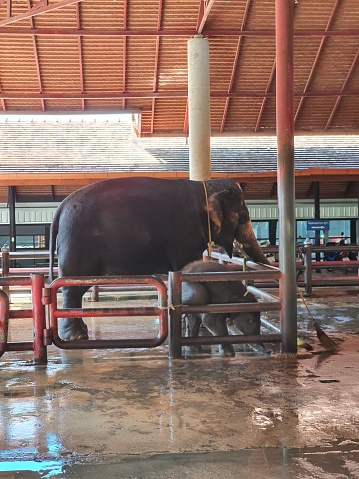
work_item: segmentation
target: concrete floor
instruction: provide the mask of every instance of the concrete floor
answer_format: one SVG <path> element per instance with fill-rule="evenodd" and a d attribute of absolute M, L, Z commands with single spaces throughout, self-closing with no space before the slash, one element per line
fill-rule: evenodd
<path fill-rule="evenodd" d="M 0 360 L 0 478 L 63 478 L 180 479 L 245 478 L 328 479 L 359 478 L 359 410 L 358 406 L 359 336 L 358 288 L 342 290 L 316 289 L 313 297 L 308 300 L 312 313 L 325 331 L 340 347 L 336 354 L 325 353 L 312 330 L 307 312 L 298 299 L 300 327 L 315 352 L 302 354 L 294 359 L 285 359 L 280 355 L 264 356 L 237 345 L 236 358 L 225 359 L 219 358 L 215 347 L 182 360 L 168 360 L 166 345 L 154 350 L 109 350 L 61 351 L 52 346 L 48 348 L 49 362 L 47 366 L 33 366 L 31 353 L 6 353 Z M 130 322 L 109 319 L 87 321 L 93 337 L 151 337 L 156 329 L 153 319 L 139 318 Z M 11 325 L 11 341 L 27 339 L 29 327 L 28 321 L 14 320 Z"/>

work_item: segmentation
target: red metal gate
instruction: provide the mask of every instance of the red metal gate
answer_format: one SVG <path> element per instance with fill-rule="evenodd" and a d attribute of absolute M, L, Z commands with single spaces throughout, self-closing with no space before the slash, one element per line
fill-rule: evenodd
<path fill-rule="evenodd" d="M 165 283 L 158 276 L 129 276 L 127 277 L 119 276 L 107 277 L 93 277 L 59 278 L 52 282 L 50 286 L 45 286 L 43 294 L 43 303 L 49 305 L 49 329 L 46 335 L 46 340 L 48 344 L 52 343 L 62 349 L 138 348 L 153 348 L 162 344 L 167 339 L 168 331 L 167 290 Z M 57 318 L 64 318 L 94 317 L 113 317 L 134 316 L 159 316 L 159 332 L 156 338 L 134 339 L 114 339 L 70 341 L 65 341 L 60 338 L 58 333 Z M 156 287 L 159 294 L 159 305 L 155 307 L 108 308 L 92 308 L 66 309 L 57 307 L 57 294 L 59 289 L 64 286 L 114 286 L 123 284 L 142 285 L 146 284 Z"/>

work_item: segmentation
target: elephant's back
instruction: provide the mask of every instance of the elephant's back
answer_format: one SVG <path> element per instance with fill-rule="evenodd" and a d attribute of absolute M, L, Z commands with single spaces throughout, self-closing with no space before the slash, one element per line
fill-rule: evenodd
<path fill-rule="evenodd" d="M 137 178 L 117 178 L 105 180 L 86 186 L 76 191 L 67 197 L 61 205 L 62 211 L 65 212 L 70 209 L 77 211 L 86 212 L 87 209 L 102 208 L 110 209 L 113 207 L 120 207 L 125 206 L 128 208 L 145 206 L 147 204 L 159 204 L 163 210 L 168 205 L 179 202 L 186 203 L 189 195 L 191 195 L 194 189 L 195 183 L 188 180 L 170 180 L 157 178 L 139 177 Z"/>

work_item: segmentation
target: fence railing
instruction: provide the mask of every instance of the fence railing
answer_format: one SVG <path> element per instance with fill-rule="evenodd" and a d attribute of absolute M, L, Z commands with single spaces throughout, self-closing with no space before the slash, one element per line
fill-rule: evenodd
<path fill-rule="evenodd" d="M 347 286 L 359 286 L 359 260 L 349 260 L 345 258 L 341 261 L 328 261 L 324 259 L 328 253 L 339 252 L 346 254 L 353 253 L 358 257 L 359 253 L 359 245 L 345 245 L 325 246 L 303 245 L 296 248 L 297 260 L 297 285 L 304 288 L 306 296 L 312 294 L 313 287 L 338 287 L 335 276 L 332 279 L 327 276 L 321 278 L 314 274 L 320 270 L 332 270 L 336 272 L 352 270 L 358 272 L 357 276 L 343 277 L 340 278 L 340 285 Z M 1 265 L 0 276 L 4 277 L 13 276 L 24 276 L 32 274 L 44 274 L 46 283 L 48 276 L 48 267 L 42 266 L 26 267 L 12 267 L 12 262 L 19 260 L 24 260 L 33 259 L 46 261 L 49 257 L 49 251 L 33 252 L 34 251 L 11 252 L 3 247 L 0 255 Z M 267 256 L 272 256 L 275 265 L 278 265 L 279 246 L 270 246 L 261 248 Z M 274 288 L 278 286 L 276 282 L 272 281 L 266 282 L 262 281 L 257 283 L 259 287 Z M 93 301 L 98 301 L 98 291 L 102 288 L 96 284 L 91 291 Z M 117 288 L 127 290 L 133 287 L 139 291 L 144 288 L 140 286 L 130 286 L 124 285 Z M 107 290 L 112 289 L 107 286 L 102 286 L 103 290 Z M 315 260 L 319 254 L 321 257 L 320 261 Z M 57 275 L 57 268 L 54 268 L 54 274 Z"/>

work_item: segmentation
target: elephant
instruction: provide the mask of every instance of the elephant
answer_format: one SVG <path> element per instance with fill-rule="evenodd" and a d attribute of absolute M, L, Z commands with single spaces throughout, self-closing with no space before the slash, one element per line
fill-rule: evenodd
<path fill-rule="evenodd" d="M 229 303 L 252 303 L 257 301 L 254 295 L 248 291 L 245 285 L 240 280 L 226 281 L 182 282 L 182 303 L 188 305 L 220 304 Z M 227 318 L 233 323 L 234 328 L 245 335 L 260 335 L 260 311 L 256 312 L 220 313 L 205 312 L 201 313 L 188 313 L 184 319 L 186 323 L 186 332 L 188 337 L 197 337 L 199 334 L 200 326 L 203 325 L 215 336 L 223 336 L 228 335 Z M 215 261 L 195 261 L 185 267 L 181 273 L 226 272 L 240 270 L 226 264 L 221 264 Z M 227 342 L 219 345 L 219 355 L 225 357 L 234 356 L 235 352 L 233 346 Z M 192 352 L 202 349 L 194 346 L 187 349 Z M 258 342 L 259 349 L 264 351 L 264 346 Z"/>
<path fill-rule="evenodd" d="M 74 192 L 64 199 L 55 212 L 50 231 L 49 281 L 53 278 L 54 253 L 57 249 L 59 277 L 118 275 L 138 275 L 167 274 L 169 270 L 179 271 L 189 262 L 200 259 L 209 242 L 224 247 L 228 255 L 232 256 L 234 239 L 241 243 L 245 251 L 255 262 L 268 263 L 256 239 L 242 191 L 238 183 L 231 179 L 216 179 L 203 182 L 184 179 L 166 179 L 142 177 L 106 179 L 84 187 Z M 81 318 L 60 318 L 59 323 L 59 335 L 64 340 L 88 339 L 88 328 Z M 83 295 L 89 287 L 62 287 L 62 303 L 64 308 L 81 308 Z"/>

